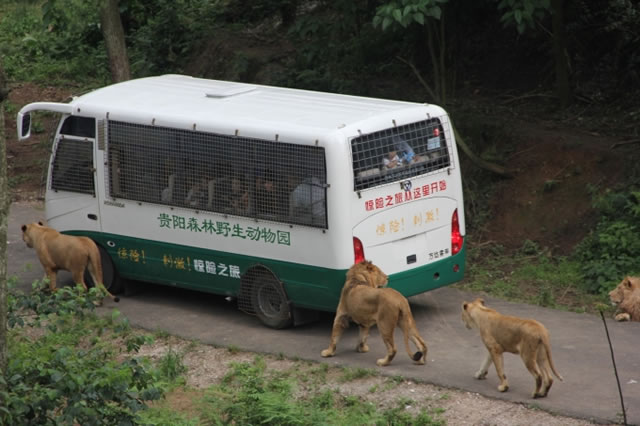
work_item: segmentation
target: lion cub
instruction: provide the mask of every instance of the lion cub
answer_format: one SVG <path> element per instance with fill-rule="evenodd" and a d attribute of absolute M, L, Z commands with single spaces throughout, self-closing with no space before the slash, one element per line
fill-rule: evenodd
<path fill-rule="evenodd" d="M 481 366 L 480 370 L 475 373 L 475 378 L 480 379 L 486 378 L 488 368 L 493 361 L 500 381 L 498 391 L 503 392 L 508 390 L 509 386 L 503 370 L 503 353 L 508 352 L 520 355 L 526 367 L 534 377 L 536 386 L 532 398 L 546 397 L 553 383 L 551 371 L 563 382 L 563 378 L 556 372 L 552 359 L 548 331 L 542 324 L 535 320 L 503 315 L 496 311 L 485 306 L 484 300 L 479 298 L 470 303 L 464 302 L 462 306 L 462 320 L 468 329 L 477 328 L 488 351 L 487 355 Z"/>
<path fill-rule="evenodd" d="M 329 347 L 321 352 L 322 357 L 330 357 L 335 355 L 337 344 L 343 332 L 349 325 L 351 319 L 359 325 L 359 341 L 356 351 L 366 353 L 369 349 L 367 343 L 370 327 L 376 324 L 387 349 L 387 357 L 377 360 L 377 366 L 388 366 L 397 352 L 393 335 L 396 327 L 400 326 L 403 331 L 406 349 L 409 355 L 416 364 L 424 364 L 427 352 L 427 345 L 419 334 L 407 300 L 402 294 L 391 288 L 379 288 L 387 285 L 388 277 L 378 267 L 369 261 L 365 260 L 352 266 L 347 273 L 334 321 Z M 418 350 L 415 354 L 410 353 L 409 338 L 413 341 Z"/>
<path fill-rule="evenodd" d="M 103 284 L 102 266 L 99 250 L 95 243 L 89 238 L 61 234 L 55 229 L 45 226 L 40 222 L 21 226 L 23 240 L 29 248 L 34 248 L 49 280 L 49 285 L 52 292 L 56 291 L 56 275 L 58 270 L 66 270 L 71 272 L 74 282 L 82 284 L 85 289 L 87 289 L 84 279 L 84 273 L 87 268 L 94 282 L 98 286 L 110 297 L 118 303 L 119 298 L 109 293 Z"/>
<path fill-rule="evenodd" d="M 620 282 L 616 288 L 609 293 L 610 300 L 614 306 L 617 306 L 620 312 L 615 315 L 616 321 L 640 321 L 640 277 L 633 277 L 627 276 Z"/>

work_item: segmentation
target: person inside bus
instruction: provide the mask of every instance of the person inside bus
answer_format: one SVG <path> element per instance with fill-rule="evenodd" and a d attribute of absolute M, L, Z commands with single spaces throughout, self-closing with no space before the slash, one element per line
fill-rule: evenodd
<path fill-rule="evenodd" d="M 383 158 L 383 162 L 385 169 L 392 169 L 402 164 L 401 160 L 396 150 L 392 150 Z"/>
<path fill-rule="evenodd" d="M 205 175 L 202 175 L 199 180 L 194 183 L 189 190 L 185 199 L 186 204 L 192 207 L 202 207 L 206 206 L 209 195 L 209 177 Z"/>
<path fill-rule="evenodd" d="M 420 160 L 420 156 L 416 155 L 413 149 L 404 139 L 397 135 L 393 136 L 394 147 L 400 160 L 402 164 L 408 164 L 416 162 Z"/>
<path fill-rule="evenodd" d="M 383 164 L 385 169 L 392 169 L 396 167 L 417 162 L 421 160 L 420 156 L 416 155 L 412 147 L 403 139 L 396 135 L 397 136 L 393 136 L 393 146 L 388 153 L 383 159 Z"/>
<path fill-rule="evenodd" d="M 268 169 L 258 174 L 256 181 L 255 194 L 255 213 L 262 216 L 277 217 L 282 216 L 284 210 L 283 205 L 283 196 L 278 191 L 277 179 L 275 173 L 271 170 Z"/>
<path fill-rule="evenodd" d="M 235 214 L 242 215 L 247 214 L 249 209 L 249 192 L 245 183 L 244 179 L 240 177 L 234 177 L 231 182 L 231 192 L 229 200 L 229 204 L 231 209 L 231 212 Z"/>
<path fill-rule="evenodd" d="M 308 176 L 292 191 L 290 198 L 290 214 L 293 219 L 304 223 L 321 225 L 326 223 L 325 191 L 322 182 L 316 176 Z"/>

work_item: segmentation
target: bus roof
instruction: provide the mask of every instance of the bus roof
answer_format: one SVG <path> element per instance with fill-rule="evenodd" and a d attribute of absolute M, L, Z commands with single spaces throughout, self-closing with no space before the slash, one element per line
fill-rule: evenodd
<path fill-rule="evenodd" d="M 299 130 L 303 128 L 330 131 L 365 122 L 376 116 L 387 115 L 401 121 L 404 112 L 418 109 L 424 114 L 426 104 L 327 93 L 295 89 L 204 79 L 180 75 L 163 75 L 131 80 L 104 87 L 75 98 L 70 104 L 74 115 L 90 115 L 117 120 L 176 127 L 196 128 L 207 131 L 207 123 L 215 125 L 219 130 L 221 123 L 229 127 L 265 128 L 265 122 L 272 128 Z"/>

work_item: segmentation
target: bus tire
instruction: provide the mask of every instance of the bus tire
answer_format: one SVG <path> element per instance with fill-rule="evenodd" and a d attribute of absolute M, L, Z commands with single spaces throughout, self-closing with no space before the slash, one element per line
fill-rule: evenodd
<path fill-rule="evenodd" d="M 122 279 L 119 275 L 111 258 L 107 251 L 102 246 L 98 245 L 98 248 L 100 252 L 101 263 L 103 274 L 103 284 L 108 291 L 113 294 L 121 294 L 124 289 L 124 284 Z M 85 271 L 84 278 L 88 287 L 93 287 L 96 286 L 87 269 Z"/>
<path fill-rule="evenodd" d="M 258 317 L 266 326 L 276 329 L 281 329 L 291 326 L 293 322 L 292 314 L 289 302 L 279 281 L 270 273 L 262 273 L 256 278 L 251 289 L 251 301 L 253 309 Z"/>

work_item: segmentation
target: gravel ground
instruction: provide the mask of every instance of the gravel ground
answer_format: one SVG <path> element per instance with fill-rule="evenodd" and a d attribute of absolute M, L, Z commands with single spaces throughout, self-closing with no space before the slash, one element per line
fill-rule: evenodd
<path fill-rule="evenodd" d="M 475 393 L 438 387 L 433 385 L 376 375 L 345 381 L 341 380 L 344 373 L 339 369 L 329 368 L 326 375 L 326 381 L 323 385 L 344 395 L 357 396 L 363 400 L 372 402 L 380 408 L 395 407 L 399 401 L 406 401 L 406 409 L 415 414 L 426 407 L 441 413 L 435 417 L 443 420 L 449 425 L 503 425 L 578 426 L 595 424 L 586 420 L 555 415 L 529 406 L 487 398 Z M 231 362 L 253 362 L 256 353 L 236 351 L 187 341 L 172 336 L 167 338 L 159 338 L 152 344 L 143 346 L 139 354 L 155 360 L 159 359 L 170 350 L 184 355 L 182 361 L 188 369 L 186 380 L 187 388 L 178 390 L 168 395 L 167 399 L 172 408 L 179 411 L 191 411 L 193 406 L 193 400 L 199 396 L 199 391 L 219 382 L 225 375 Z M 317 363 L 276 358 L 269 355 L 263 355 L 269 370 L 292 370 L 301 371 L 318 367 Z M 305 389 L 303 385 L 299 385 L 302 393 L 313 389 Z M 318 384 L 314 384 L 314 390 L 318 390 Z"/>

